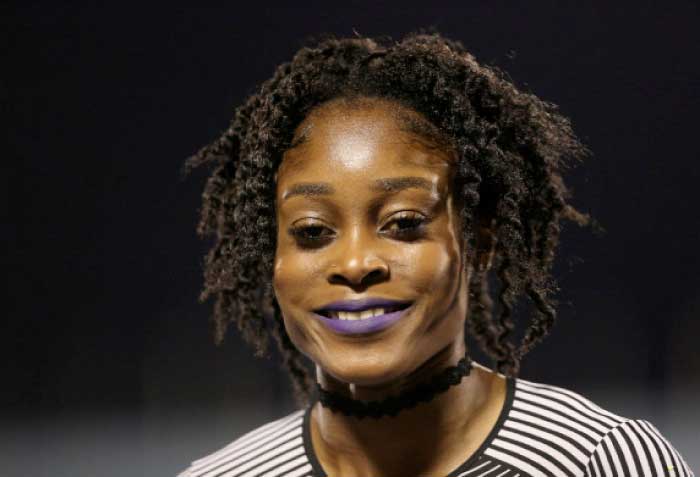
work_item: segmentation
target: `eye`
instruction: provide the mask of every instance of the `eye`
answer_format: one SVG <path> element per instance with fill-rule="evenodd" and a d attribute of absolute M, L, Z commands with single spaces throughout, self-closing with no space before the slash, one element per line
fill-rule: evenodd
<path fill-rule="evenodd" d="M 302 222 L 289 228 L 289 233 L 302 248 L 315 248 L 324 245 L 333 235 L 332 231 L 327 227 L 317 222 Z"/>
<path fill-rule="evenodd" d="M 408 240 L 420 238 L 424 232 L 424 227 L 428 220 L 425 216 L 417 212 L 411 211 L 403 211 L 395 215 L 382 230 L 384 233 L 388 233 L 401 239 L 408 239 Z"/>

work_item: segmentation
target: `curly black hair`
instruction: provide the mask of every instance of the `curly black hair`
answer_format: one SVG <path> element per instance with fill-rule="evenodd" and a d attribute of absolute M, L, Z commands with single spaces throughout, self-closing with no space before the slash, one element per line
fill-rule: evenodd
<path fill-rule="evenodd" d="M 437 135 L 457 152 L 454 189 L 459 201 L 464 240 L 471 248 L 494 249 L 493 267 L 478 266 L 469 283 L 468 336 L 473 336 L 500 373 L 517 376 L 522 356 L 547 335 L 556 318 L 554 292 L 558 289 L 550 271 L 559 239 L 561 218 L 585 225 L 591 220 L 568 203 L 571 194 L 561 178 L 561 171 L 574 160 L 580 160 L 589 153 L 573 133 L 568 119 L 557 113 L 557 107 L 517 88 L 497 68 L 480 65 L 461 43 L 444 38 L 438 33 L 412 33 L 396 43 L 388 39 L 328 37 L 298 51 L 290 62 L 281 64 L 267 81 L 237 109 L 228 130 L 185 162 L 184 174 L 205 163 L 212 166 L 203 194 L 197 233 L 201 235 L 216 238 L 204 261 L 204 286 L 199 298 L 202 302 L 214 296 L 215 342 L 221 343 L 231 321 L 262 356 L 272 336 L 289 371 L 298 397 L 307 399 L 313 382 L 307 364 L 287 335 L 272 287 L 273 264 L 276 245 L 275 174 L 285 150 L 291 146 L 295 129 L 313 108 L 336 98 L 379 98 L 396 102 L 424 116 L 426 124 L 415 123 L 413 129 L 434 142 Z M 514 307 L 522 297 L 530 300 L 532 312 L 522 337 L 515 339 Z M 484 244 L 479 231 L 488 233 L 491 242 Z"/>

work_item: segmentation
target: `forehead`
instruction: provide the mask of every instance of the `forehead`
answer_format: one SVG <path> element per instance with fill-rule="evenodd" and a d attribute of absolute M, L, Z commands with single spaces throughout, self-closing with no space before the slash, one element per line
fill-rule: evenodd
<path fill-rule="evenodd" d="M 348 178 L 358 175 L 370 176 L 378 174 L 389 175 L 396 170 L 431 173 L 447 177 L 454 161 L 454 151 L 434 139 L 435 135 L 431 130 L 436 128 L 416 112 L 394 102 L 378 99 L 363 98 L 350 100 L 344 99 L 331 101 L 313 110 L 296 129 L 291 148 L 285 152 L 277 176 L 279 184 L 289 179 L 302 180 L 325 176 L 342 175 Z"/>

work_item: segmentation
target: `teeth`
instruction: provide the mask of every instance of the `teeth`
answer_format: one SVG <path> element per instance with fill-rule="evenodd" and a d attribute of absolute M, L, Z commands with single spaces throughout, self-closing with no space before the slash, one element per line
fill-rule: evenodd
<path fill-rule="evenodd" d="M 338 311 L 329 311 L 329 316 L 334 319 L 347 320 L 361 320 L 385 314 L 385 308 L 374 308 L 372 309 L 368 309 L 360 312 Z"/>

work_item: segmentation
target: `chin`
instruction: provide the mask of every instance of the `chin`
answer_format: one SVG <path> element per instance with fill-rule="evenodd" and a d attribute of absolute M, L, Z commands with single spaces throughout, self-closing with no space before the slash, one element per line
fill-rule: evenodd
<path fill-rule="evenodd" d="M 381 354 L 369 353 L 359 356 L 356 352 L 349 355 L 340 356 L 336 359 L 324 360 L 319 363 L 323 370 L 340 382 L 370 387 L 389 384 L 398 380 L 410 372 L 406 366 L 409 362 L 395 355 L 388 359 Z"/>

